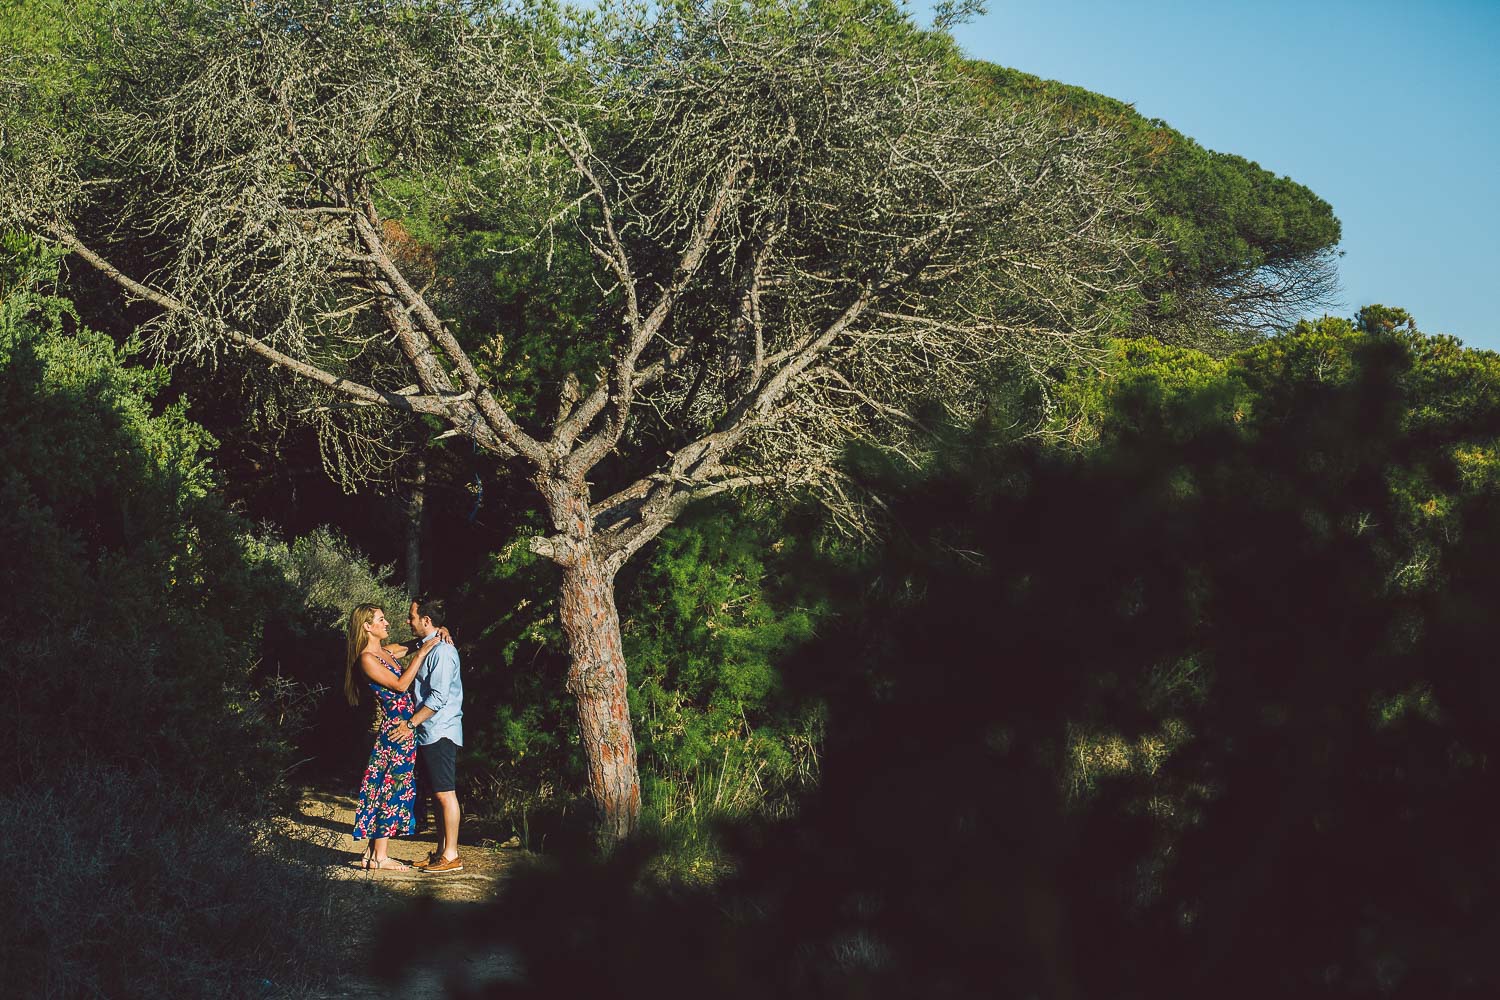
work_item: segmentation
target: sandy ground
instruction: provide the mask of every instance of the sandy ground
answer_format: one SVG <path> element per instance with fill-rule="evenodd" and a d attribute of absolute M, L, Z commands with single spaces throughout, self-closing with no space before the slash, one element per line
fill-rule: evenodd
<path fill-rule="evenodd" d="M 289 818 L 286 834 L 293 842 L 289 846 L 307 861 L 327 866 L 334 880 L 328 916 L 350 929 L 349 949 L 342 963 L 348 970 L 322 998 L 398 998 L 402 1000 L 429 1000 L 481 990 L 486 983 L 520 978 L 516 957 L 497 947 L 464 945 L 441 954 L 424 944 L 421 934 L 424 921 L 443 922 L 477 913 L 503 889 L 507 870 L 524 854 L 519 848 L 485 839 L 482 830 L 469 831 L 460 824 L 460 855 L 465 865 L 463 872 L 428 876 L 413 869 L 368 871 L 350 864 L 360 857 L 366 844 L 350 838 L 356 801 L 348 796 L 310 791 L 301 796 L 298 815 Z M 425 857 L 437 844 L 431 827 L 414 837 L 390 840 L 389 856 L 408 863 Z M 388 958 L 396 948 L 398 979 L 393 982 L 362 973 L 381 952 Z M 436 955 L 438 962 L 424 963 L 422 957 Z"/>

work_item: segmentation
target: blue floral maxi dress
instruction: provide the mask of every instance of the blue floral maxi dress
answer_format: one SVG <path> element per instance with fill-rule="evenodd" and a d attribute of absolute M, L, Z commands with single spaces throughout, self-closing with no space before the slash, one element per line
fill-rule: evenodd
<path fill-rule="evenodd" d="M 370 681 L 369 685 L 376 697 L 380 715 L 378 734 L 362 781 L 352 837 L 356 840 L 414 834 L 416 829 L 415 802 L 415 739 L 403 742 L 394 737 L 398 723 L 411 717 L 415 710 L 415 699 L 411 691 L 399 693 Z M 399 677 L 400 670 L 382 657 L 383 663 Z"/>

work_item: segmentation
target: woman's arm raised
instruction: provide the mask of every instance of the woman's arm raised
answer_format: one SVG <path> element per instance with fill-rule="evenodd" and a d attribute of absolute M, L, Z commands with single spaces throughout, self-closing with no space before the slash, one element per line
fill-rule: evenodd
<path fill-rule="evenodd" d="M 404 694 L 410 687 L 420 666 L 432 648 L 441 640 L 435 635 L 430 641 L 423 645 L 398 678 L 393 676 L 389 668 L 374 653 L 366 651 L 361 654 L 361 666 L 365 674 L 373 681 L 381 686 Z"/>

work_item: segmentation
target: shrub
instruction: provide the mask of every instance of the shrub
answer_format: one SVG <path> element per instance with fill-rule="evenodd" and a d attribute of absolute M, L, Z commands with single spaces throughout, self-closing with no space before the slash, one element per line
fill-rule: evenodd
<path fill-rule="evenodd" d="M 684 846 L 704 845 L 704 836 L 714 818 L 760 811 L 782 812 L 816 776 L 823 718 L 820 704 L 789 691 L 779 671 L 780 660 L 812 636 L 828 608 L 817 577 L 806 573 L 814 529 L 796 514 L 776 516 L 723 504 L 698 509 L 663 534 L 628 580 L 620 582 L 622 635 L 630 671 L 630 700 L 642 770 L 644 823 Z M 466 756 L 493 777 L 491 809 L 507 817 L 519 829 L 546 823 L 574 805 L 554 790 L 580 787 L 582 770 L 571 701 L 563 691 L 568 658 L 553 599 L 544 574 L 552 572 L 519 541 L 497 556 L 490 574 L 461 595 L 458 609 L 463 619 L 489 623 L 472 634 L 474 650 L 465 660 L 466 703 L 477 706 L 474 736 Z"/>
<path fill-rule="evenodd" d="M 288 541 L 264 526 L 246 539 L 249 562 L 276 582 L 274 603 L 265 608 L 266 622 L 259 673 L 268 689 L 282 693 L 281 701 L 305 712 L 308 723 L 297 741 L 298 777 L 305 781 L 319 781 L 354 789 L 369 749 L 372 702 L 368 699 L 358 708 L 349 706 L 344 696 L 345 624 L 351 608 L 366 602 L 381 605 L 392 624 L 393 641 L 405 631 L 406 594 L 391 581 L 391 567 L 374 565 L 346 539 L 327 526 Z"/>
<path fill-rule="evenodd" d="M 43 290 L 57 263 L 33 247 L 9 240 L 0 270 L 0 422 L 13 430 L 0 441 L 0 502 L 12 515 L 0 520 L 1 580 L 9 599 L 0 604 L 0 627 L 16 641 L 0 665 L 0 683 L 9 694 L 15 750 L 0 788 L 0 835 L 18 862 L 0 893 L 8 921 L 0 952 L 8 992 L 24 995 L 263 995 L 315 977 L 328 943 L 320 927 L 298 917 L 322 891 L 323 879 L 277 852 L 273 817 L 285 802 L 286 738 L 297 720 L 270 712 L 270 694 L 251 681 L 263 610 L 278 605 L 277 581 L 247 558 L 244 526 L 211 495 L 210 436 L 188 418 L 186 401 L 162 402 L 166 372 L 136 364 L 134 348 L 75 325 L 70 304 Z"/>
<path fill-rule="evenodd" d="M 276 997 L 301 995 L 332 965 L 326 928 L 321 927 L 329 885 L 324 872 L 292 861 L 276 850 L 270 816 L 227 811 L 219 796 L 179 787 L 174 776 L 154 768 L 121 767 L 88 754 L 50 770 L 36 786 L 0 792 L 0 838 L 16 862 L 0 885 L 0 905 L 8 915 L 6 934 L 0 938 L 0 967 L 7 969 L 6 994 L 12 996 Z M 244 799 L 261 799 L 254 785 L 240 787 Z"/>
<path fill-rule="evenodd" d="M 279 619 L 299 638 L 326 635 L 330 630 L 342 637 L 349 610 L 364 602 L 382 606 L 398 632 L 405 617 L 407 598 L 405 591 L 391 580 L 392 567 L 374 565 L 334 528 L 325 526 L 287 542 L 267 526 L 248 539 L 250 559 L 274 573 L 281 584 L 282 605 L 276 610 Z"/>

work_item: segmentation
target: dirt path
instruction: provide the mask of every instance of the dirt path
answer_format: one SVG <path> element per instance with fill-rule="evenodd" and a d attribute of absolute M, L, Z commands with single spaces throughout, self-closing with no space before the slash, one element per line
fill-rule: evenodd
<path fill-rule="evenodd" d="M 302 795 L 297 816 L 290 817 L 285 832 L 289 848 L 306 861 L 328 866 L 332 879 L 327 917 L 349 930 L 349 947 L 340 964 L 345 969 L 332 990 L 320 994 L 325 998 L 400 998 L 404 1000 L 431 1000 L 480 988 L 486 983 L 519 978 L 519 968 L 514 956 L 498 948 L 466 945 L 440 953 L 425 943 L 420 933 L 424 922 L 441 924 L 478 915 L 503 887 L 507 871 L 523 853 L 518 848 L 482 838 L 483 830 L 471 832 L 461 826 L 460 853 L 464 863 L 463 872 L 429 876 L 412 869 L 369 871 L 351 865 L 366 846 L 349 835 L 357 802 L 349 796 L 310 791 Z M 390 840 L 389 856 L 408 863 L 422 858 L 437 845 L 431 828 L 415 837 Z M 384 957 L 399 977 L 394 981 L 378 979 L 363 971 Z"/>

